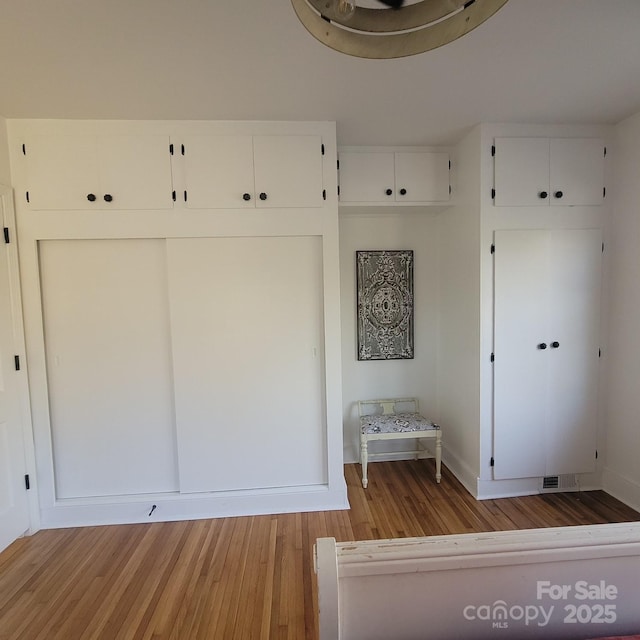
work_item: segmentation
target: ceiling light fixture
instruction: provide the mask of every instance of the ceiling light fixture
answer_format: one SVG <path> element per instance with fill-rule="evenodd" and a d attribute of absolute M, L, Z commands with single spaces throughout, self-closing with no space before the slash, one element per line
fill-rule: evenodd
<path fill-rule="evenodd" d="M 392 0 L 377 0 L 391 8 L 377 9 L 358 6 L 355 0 L 290 0 L 300 21 L 313 36 L 328 47 L 349 55 L 365 58 L 387 59 L 415 55 L 447 44 L 476 28 L 500 9 L 509 0 L 420 0 L 410 3 Z"/>

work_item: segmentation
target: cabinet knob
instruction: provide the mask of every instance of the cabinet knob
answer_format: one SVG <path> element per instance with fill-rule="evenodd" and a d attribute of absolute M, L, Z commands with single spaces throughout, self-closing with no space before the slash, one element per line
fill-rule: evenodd
<path fill-rule="evenodd" d="M 248 193 L 244 193 L 243 196 L 242 195 L 244 201 L 249 201 L 251 199 L 251 195 Z"/>
<path fill-rule="evenodd" d="M 391 196 L 393 193 L 392 189 L 388 188 L 387 188 L 385 192 L 387 196 Z"/>
<path fill-rule="evenodd" d="M 402 196 L 406 195 L 407 191 L 405 188 L 401 188 L 399 192 Z"/>
<path fill-rule="evenodd" d="M 563 192 L 561 191 L 556 191 L 554 194 L 555 198 L 559 199 L 563 197 Z"/>
<path fill-rule="evenodd" d="M 263 201 L 267 200 L 267 194 L 265 192 L 261 192 L 259 195 L 260 200 Z"/>
<path fill-rule="evenodd" d="M 108 194 L 105 194 L 104 197 L 104 201 L 107 202 L 112 202 L 113 198 L 112 195 Z"/>
<path fill-rule="evenodd" d="M 547 344 L 545 343 L 539 343 L 537 346 L 537 347 L 539 350 L 543 350 L 547 349 Z"/>
<path fill-rule="evenodd" d="M 544 191 L 540 191 L 542 192 L 539 192 L 539 198 L 542 199 L 546 199 L 548 196 L 548 192 Z"/>
<path fill-rule="evenodd" d="M 96 198 L 95 194 L 91 193 L 90 192 L 87 196 L 87 200 L 91 202 L 93 202 L 97 199 Z"/>
<path fill-rule="evenodd" d="M 559 347 L 560 345 L 561 344 L 557 341 L 555 341 L 551 343 L 551 347 L 555 349 Z"/>

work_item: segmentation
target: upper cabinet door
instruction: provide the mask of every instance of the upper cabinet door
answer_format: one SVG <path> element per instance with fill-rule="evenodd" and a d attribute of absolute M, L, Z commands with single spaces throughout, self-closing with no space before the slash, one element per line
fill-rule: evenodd
<path fill-rule="evenodd" d="M 395 156 L 395 180 L 396 184 L 395 199 L 401 202 L 436 202 L 449 200 L 449 154 L 442 152 L 397 152 Z"/>
<path fill-rule="evenodd" d="M 184 139 L 184 164 L 186 199 L 186 207 L 192 209 L 224 209 L 267 207 L 276 208 L 299 207 L 319 207 L 323 206 L 322 141 L 320 136 L 302 135 L 253 136 L 249 135 L 215 135 L 211 136 L 189 136 Z"/>
<path fill-rule="evenodd" d="M 496 206 L 544 206 L 549 204 L 549 140 L 545 138 L 500 138 L 495 140 L 495 197 L 494 202 Z"/>
<path fill-rule="evenodd" d="M 254 136 L 253 143 L 256 197 L 256 206 L 274 208 L 292 208 L 323 207 L 323 197 L 322 137 L 314 135 L 271 135 L 269 136 Z"/>
<path fill-rule="evenodd" d="M 95 136 L 34 135 L 28 139 L 25 148 L 28 176 L 28 199 L 32 210 L 75 210 L 91 208 L 99 201 L 101 186 L 99 181 L 98 160 Z"/>
<path fill-rule="evenodd" d="M 601 205 L 604 197 L 604 142 L 600 139 L 585 139 L 575 138 L 559 139 L 537 138 L 496 138 L 495 143 L 495 190 L 494 205 L 499 206 L 582 206 Z"/>
<path fill-rule="evenodd" d="M 567 206 L 592 205 L 602 204 L 604 197 L 604 142 L 599 139 L 550 139 L 550 192 L 551 204 L 563 204 Z"/>
<path fill-rule="evenodd" d="M 249 135 L 214 135 L 212 136 L 188 136 L 184 138 L 184 164 L 186 199 L 186 207 L 192 209 L 221 208 L 255 208 L 255 192 L 253 166 L 253 138 Z"/>
<path fill-rule="evenodd" d="M 340 182 L 340 203 L 356 202 L 367 203 L 392 203 L 395 199 L 395 185 L 394 152 L 341 152 L 339 158 Z"/>
<path fill-rule="evenodd" d="M 445 152 L 432 152 L 417 148 L 409 151 L 345 150 L 340 153 L 340 203 L 345 204 L 379 205 L 386 204 L 394 205 L 401 204 L 413 205 L 445 202 L 449 200 L 449 155 Z"/>
<path fill-rule="evenodd" d="M 29 188 L 29 201 L 33 210 L 149 209 L 166 209 L 172 207 L 172 183 L 168 136 L 143 135 L 125 136 L 37 135 L 30 138 L 25 146 Z"/>
<path fill-rule="evenodd" d="M 171 163 L 169 149 L 169 135 L 118 135 L 100 138 L 98 144 L 102 206 L 106 209 L 146 210 L 155 209 L 168 209 L 173 208 Z"/>

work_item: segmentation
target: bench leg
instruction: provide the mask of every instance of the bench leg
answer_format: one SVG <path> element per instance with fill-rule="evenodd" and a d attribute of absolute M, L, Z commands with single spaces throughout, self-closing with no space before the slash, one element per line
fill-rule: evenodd
<path fill-rule="evenodd" d="M 366 436 L 363 434 L 361 434 L 361 442 L 360 459 L 362 470 L 362 484 L 363 488 L 367 488 L 368 482 L 367 474 L 368 454 L 368 442 Z"/>
<path fill-rule="evenodd" d="M 435 453 L 436 475 L 436 480 L 439 484 L 441 480 L 441 455 L 442 451 L 441 438 L 441 433 L 439 430 L 436 437 Z"/>

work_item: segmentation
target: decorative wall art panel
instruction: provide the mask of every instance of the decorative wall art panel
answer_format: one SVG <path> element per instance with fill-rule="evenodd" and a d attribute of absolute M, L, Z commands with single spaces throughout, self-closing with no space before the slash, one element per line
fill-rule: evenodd
<path fill-rule="evenodd" d="M 414 307 L 413 286 L 413 250 L 394 250 L 390 251 L 356 251 L 357 277 L 357 314 L 358 360 L 410 359 L 414 357 L 414 346 L 413 311 Z"/>

